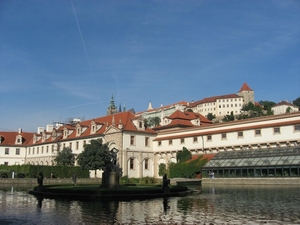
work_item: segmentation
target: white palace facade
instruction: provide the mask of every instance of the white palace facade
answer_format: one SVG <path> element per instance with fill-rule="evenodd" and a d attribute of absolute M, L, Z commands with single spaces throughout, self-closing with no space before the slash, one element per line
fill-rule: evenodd
<path fill-rule="evenodd" d="M 185 147 L 191 151 L 193 155 L 202 155 L 223 152 L 263 149 L 271 149 L 279 147 L 296 146 L 300 145 L 300 112 L 296 112 L 229 122 L 213 124 L 199 113 L 179 110 L 164 118 L 164 125 L 153 128 L 144 128 L 144 118 L 129 111 L 121 112 L 97 118 L 56 127 L 49 126 L 46 130 L 39 129 L 37 133 L 24 132 L 20 129 L 16 132 L 0 132 L 0 164 L 13 165 L 31 164 L 36 165 L 55 165 L 54 160 L 58 152 L 65 147 L 70 147 L 76 156 L 84 150 L 84 145 L 88 144 L 90 140 L 99 138 L 108 143 L 110 149 L 118 148 L 118 163 L 123 172 L 122 176 L 135 177 L 158 177 L 158 167 L 160 163 L 176 162 L 176 153 Z M 101 172 L 96 175 L 101 177 Z"/>

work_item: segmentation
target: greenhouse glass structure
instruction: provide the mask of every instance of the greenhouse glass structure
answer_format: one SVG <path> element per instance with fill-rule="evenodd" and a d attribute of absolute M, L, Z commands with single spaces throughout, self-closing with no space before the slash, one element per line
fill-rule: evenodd
<path fill-rule="evenodd" d="M 220 152 L 207 163 L 202 169 L 202 176 L 206 178 L 210 170 L 214 172 L 215 177 L 275 177 L 300 177 L 300 146 L 290 147 L 268 149 L 248 150 L 238 151 Z"/>

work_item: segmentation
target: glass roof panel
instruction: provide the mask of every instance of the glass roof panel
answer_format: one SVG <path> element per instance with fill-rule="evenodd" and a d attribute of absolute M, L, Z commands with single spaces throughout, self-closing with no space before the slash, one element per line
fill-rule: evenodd
<path fill-rule="evenodd" d="M 265 158 L 260 158 L 258 162 L 257 161 L 256 165 L 264 165 Z"/>
<path fill-rule="evenodd" d="M 300 164 L 300 154 L 298 157 L 297 155 L 291 163 L 292 164 Z"/>
<path fill-rule="evenodd" d="M 279 160 L 277 164 L 281 165 L 286 164 L 286 162 L 290 161 L 288 159 L 289 156 L 282 156 L 280 160 Z"/>
<path fill-rule="evenodd" d="M 245 158 L 246 159 L 241 159 L 237 164 L 237 166 L 242 166 L 247 159 Z"/>
<path fill-rule="evenodd" d="M 300 146 L 296 147 L 288 147 L 272 149 L 247 150 L 234 151 L 220 152 L 211 160 L 204 167 L 224 167 L 247 166 L 260 166 L 265 165 L 263 166 L 272 165 L 300 165 Z"/>
<path fill-rule="evenodd" d="M 274 157 L 270 163 L 270 165 L 276 165 L 277 163 L 281 158 L 282 157 L 276 156 L 278 157 Z"/>

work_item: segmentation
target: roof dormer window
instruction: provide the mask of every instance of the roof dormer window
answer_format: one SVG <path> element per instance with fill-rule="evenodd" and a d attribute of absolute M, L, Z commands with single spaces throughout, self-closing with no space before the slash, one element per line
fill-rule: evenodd
<path fill-rule="evenodd" d="M 15 144 L 22 144 L 22 136 L 21 135 L 17 135 L 16 137 Z"/>

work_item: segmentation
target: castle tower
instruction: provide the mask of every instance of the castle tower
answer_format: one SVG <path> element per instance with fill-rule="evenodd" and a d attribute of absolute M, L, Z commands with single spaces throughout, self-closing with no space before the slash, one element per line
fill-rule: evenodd
<path fill-rule="evenodd" d="M 244 101 L 244 104 L 249 104 L 247 103 L 252 102 L 254 105 L 254 91 L 250 88 L 246 82 L 244 82 L 241 88 L 238 93 L 239 96 L 243 97 Z"/>
<path fill-rule="evenodd" d="M 114 99 L 113 94 L 110 102 L 110 106 L 109 104 L 107 111 L 107 115 L 111 115 L 117 112 L 117 108 L 114 103 Z"/>

